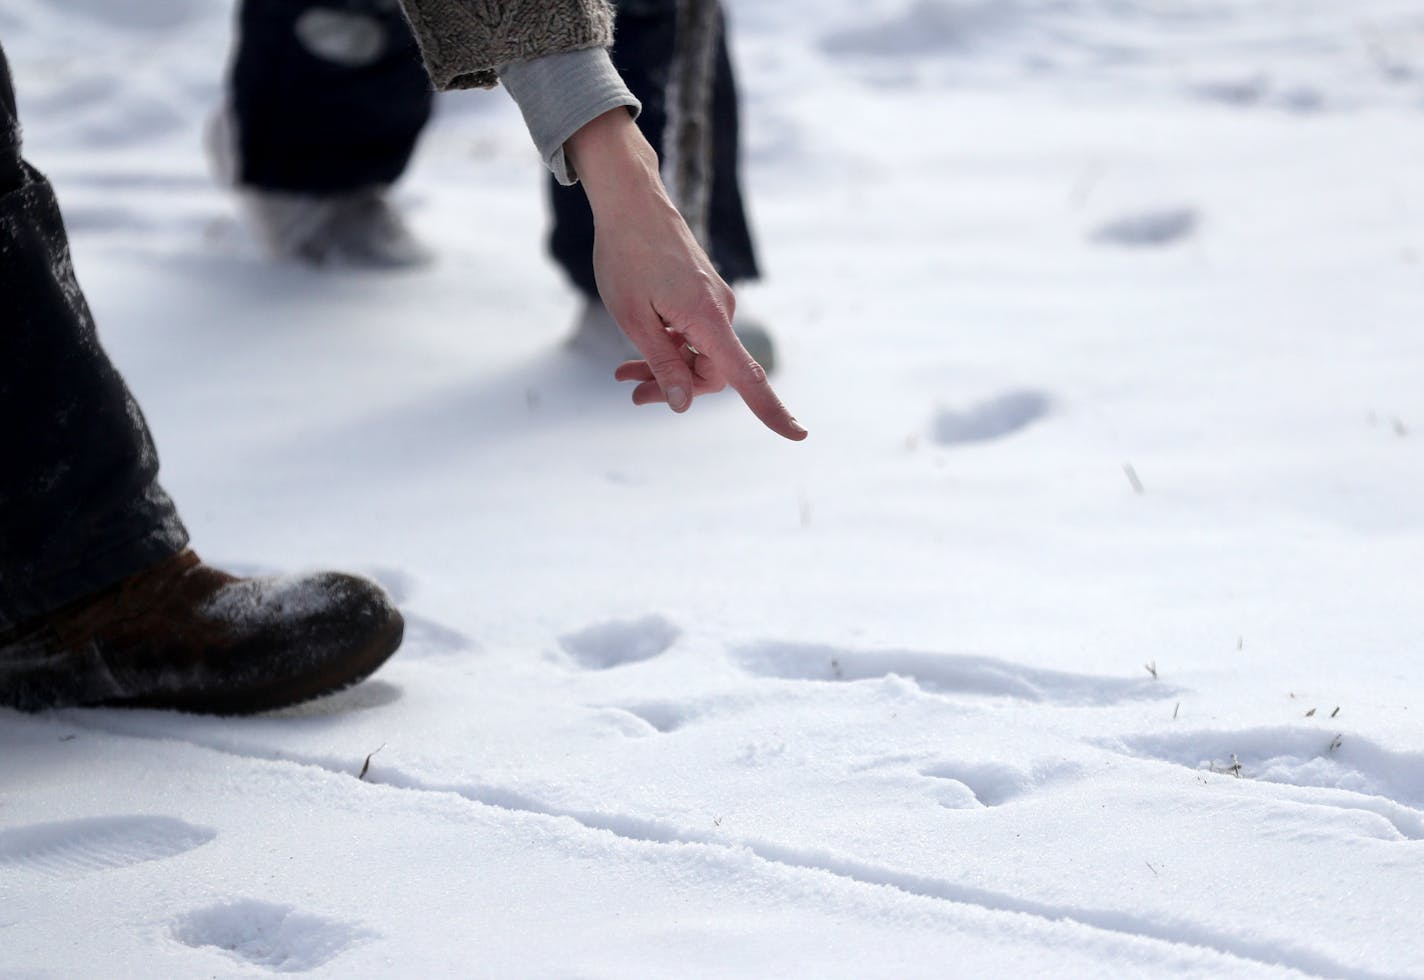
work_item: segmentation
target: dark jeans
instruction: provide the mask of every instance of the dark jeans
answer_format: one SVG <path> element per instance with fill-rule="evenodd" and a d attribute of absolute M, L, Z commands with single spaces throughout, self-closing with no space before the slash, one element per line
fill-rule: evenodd
<path fill-rule="evenodd" d="M 74 276 L 64 228 L 52 189 L 43 176 L 22 161 L 15 98 L 4 53 L 0 49 L 0 630 L 114 583 L 183 549 L 188 539 L 171 501 L 157 482 L 158 458 L 141 412 L 99 344 L 92 317 Z"/>
<path fill-rule="evenodd" d="M 329 194 L 393 183 L 404 171 L 432 108 L 433 94 L 415 40 L 394 0 L 242 0 L 238 13 L 238 44 L 231 71 L 229 100 L 237 130 L 239 183 L 261 189 Z M 361 47 L 343 62 L 319 54 L 323 24 L 336 47 Z"/>
<path fill-rule="evenodd" d="M 393 0 L 243 0 L 239 14 L 239 39 L 230 82 L 230 99 L 237 131 L 239 183 L 256 188 L 326 194 L 395 181 L 405 169 L 431 110 L 432 94 L 411 34 Z M 720 273 L 730 282 L 756 278 L 758 271 L 738 178 L 739 136 L 735 82 L 725 40 L 720 47 L 713 97 L 714 156 L 709 218 L 710 254 Z M 638 123 L 654 148 L 660 148 L 666 121 L 665 96 L 675 33 L 675 0 L 625 0 L 619 3 L 613 61 L 644 109 Z M 553 225 L 549 239 L 550 251 L 574 284 L 590 298 L 597 294 L 592 265 L 594 227 L 588 203 L 580 187 L 562 187 L 550 179 Z M 320 53 L 319 26 L 323 23 L 357 42 L 350 56 L 339 60 Z"/>

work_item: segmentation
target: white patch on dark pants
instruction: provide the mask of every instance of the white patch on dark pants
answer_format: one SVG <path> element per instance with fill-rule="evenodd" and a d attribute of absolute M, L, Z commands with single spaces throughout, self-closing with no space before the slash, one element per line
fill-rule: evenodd
<path fill-rule="evenodd" d="M 296 21 L 295 32 L 302 45 L 316 57 L 346 67 L 354 68 L 365 67 L 378 61 L 387 50 L 388 40 L 387 31 L 377 19 L 371 16 L 318 7 L 306 11 Z"/>

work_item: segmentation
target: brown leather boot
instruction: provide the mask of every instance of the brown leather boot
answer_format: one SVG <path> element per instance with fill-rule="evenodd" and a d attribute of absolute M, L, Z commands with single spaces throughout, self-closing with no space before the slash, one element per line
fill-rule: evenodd
<path fill-rule="evenodd" d="M 239 578 L 204 565 L 192 550 L 186 550 L 102 592 L 0 633 L 0 704 L 31 711 L 54 707 L 93 705 L 168 708 L 200 713 L 245 714 L 293 704 L 342 689 L 370 675 L 400 646 L 404 620 L 379 585 L 354 576 L 331 572 L 292 578 Z"/>

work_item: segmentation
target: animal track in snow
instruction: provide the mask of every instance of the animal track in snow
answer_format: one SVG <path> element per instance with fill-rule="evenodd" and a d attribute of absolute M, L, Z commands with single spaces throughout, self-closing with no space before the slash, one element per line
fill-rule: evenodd
<path fill-rule="evenodd" d="M 165 816 L 110 816 L 43 823 L 0 831 L 0 866 L 29 870 L 53 877 L 65 877 L 172 857 L 205 844 L 217 836 L 214 831 Z"/>
<path fill-rule="evenodd" d="M 1166 698 L 1178 693 L 1175 688 L 1149 678 L 1114 678 L 1031 668 L 988 657 L 898 650 L 860 650 L 774 641 L 747 645 L 733 654 L 744 669 L 754 674 L 793 680 L 822 681 L 851 681 L 883 678 L 893 674 L 909 680 L 923 690 L 940 695 L 966 694 L 1013 698 L 1026 701 L 1084 705 L 1107 705 L 1125 701 Z"/>
<path fill-rule="evenodd" d="M 1091 240 L 1098 243 L 1134 247 L 1170 245 L 1192 234 L 1198 225 L 1198 213 L 1192 208 L 1171 208 L 1139 212 L 1123 216 L 1100 225 L 1091 234 Z"/>
<path fill-rule="evenodd" d="M 632 716 L 658 733 L 669 733 L 680 728 L 690 720 L 692 713 L 686 706 L 670 701 L 651 701 L 634 704 L 610 706 L 611 709 Z"/>
<path fill-rule="evenodd" d="M 635 711 L 619 706 L 590 706 L 593 712 L 592 719 L 597 734 L 613 733 L 628 738 L 643 738 L 655 736 L 660 733 L 659 729 Z"/>
<path fill-rule="evenodd" d="M 581 666 L 588 669 L 601 670 L 650 659 L 666 651 L 681 635 L 679 628 L 666 618 L 658 615 L 651 615 L 635 620 L 617 620 L 594 625 L 560 637 L 560 646 Z"/>
<path fill-rule="evenodd" d="M 293 908 L 254 900 L 240 900 L 187 913 L 174 924 L 172 934 L 179 942 L 194 948 L 214 948 L 244 962 L 276 972 L 302 972 L 325 964 L 367 934 L 351 925 L 296 912 Z"/>
<path fill-rule="evenodd" d="M 1065 763 L 1036 768 L 1031 772 L 1011 765 L 999 763 L 944 762 L 921 769 L 921 775 L 945 784 L 941 791 L 940 803 L 947 808 L 958 809 L 999 806 L 1019 797 L 1048 782 L 1078 773 L 1078 767 Z"/>
<path fill-rule="evenodd" d="M 1048 413 L 1051 403 L 1046 395 L 1032 390 L 1016 390 L 1001 394 L 962 409 L 941 408 L 933 420 L 933 437 L 936 442 L 947 445 L 986 441 L 1002 438 L 1023 429 Z"/>
<path fill-rule="evenodd" d="M 1424 837 L 1424 753 L 1402 752 L 1387 749 L 1361 737 L 1322 728 L 1276 727 L 1235 731 L 1204 731 L 1130 737 L 1106 745 L 1137 757 L 1163 761 L 1196 770 L 1228 774 L 1299 790 L 1290 797 L 1293 801 L 1372 813 L 1384 818 L 1404 837 L 1415 841 Z"/>

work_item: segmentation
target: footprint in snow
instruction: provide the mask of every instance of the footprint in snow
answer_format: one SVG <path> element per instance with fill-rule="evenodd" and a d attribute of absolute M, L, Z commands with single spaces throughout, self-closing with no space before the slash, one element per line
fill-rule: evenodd
<path fill-rule="evenodd" d="M 950 445 L 995 440 L 1012 434 L 1025 428 L 1048 413 L 1052 403 L 1045 394 L 1031 390 L 1018 390 L 1004 393 L 964 408 L 941 408 L 933 420 L 933 437 L 939 444 Z"/>
<path fill-rule="evenodd" d="M 1098 226 L 1090 235 L 1092 241 L 1102 244 L 1130 247 L 1153 247 L 1170 245 L 1191 235 L 1198 225 L 1198 213 L 1192 208 L 1170 208 L 1145 211 L 1120 217 Z"/>
<path fill-rule="evenodd" d="M 899 650 L 858 650 L 819 645 L 769 641 L 745 646 L 733 653 L 742 668 L 755 675 L 802 681 L 854 681 L 880 679 L 893 675 L 909 680 L 923 691 L 940 695 L 972 695 L 1009 698 L 1025 701 L 1074 705 L 1108 705 L 1129 701 L 1167 698 L 1179 693 L 1175 688 L 1150 678 L 1116 678 L 1032 668 L 989 657 Z"/>
<path fill-rule="evenodd" d="M 955 761 L 938 763 L 920 770 L 921 775 L 940 785 L 939 803 L 948 809 L 974 809 L 1000 806 L 1026 794 L 1052 781 L 1072 776 L 1079 771 L 1076 765 L 1060 763 L 1037 767 L 1030 771 L 1008 764 Z"/>
<path fill-rule="evenodd" d="M 598 709 L 607 724 L 621 734 L 633 737 L 641 737 L 658 734 L 666 734 L 681 728 L 691 720 L 695 713 L 685 705 L 669 701 L 651 701 L 632 704 L 604 706 Z"/>
<path fill-rule="evenodd" d="M 368 934 L 354 926 L 298 912 L 291 907 L 254 900 L 240 900 L 190 912 L 173 923 L 172 934 L 177 941 L 196 949 L 214 948 L 237 960 L 275 972 L 303 972 L 325 964 Z"/>
<path fill-rule="evenodd" d="M 1134 757 L 1157 760 L 1201 772 L 1279 785 L 1283 801 L 1367 813 L 1384 819 L 1406 840 L 1424 839 L 1424 752 L 1402 752 L 1386 748 L 1358 735 L 1337 733 L 1333 728 L 1292 726 L 1229 731 L 1201 731 L 1136 736 L 1099 744 Z"/>
<path fill-rule="evenodd" d="M 0 831 L 0 867 L 30 871 L 50 877 L 68 877 L 173 857 L 207 843 L 216 837 L 216 832 L 166 816 L 108 816 L 28 825 Z"/>
<path fill-rule="evenodd" d="M 593 625 L 586 628 L 560 637 L 559 642 L 563 650 L 580 666 L 592 670 L 601 670 L 650 659 L 661 654 L 671 647 L 681 635 L 680 629 L 666 618 L 658 615 L 650 615 L 634 620 L 617 620 Z"/>

